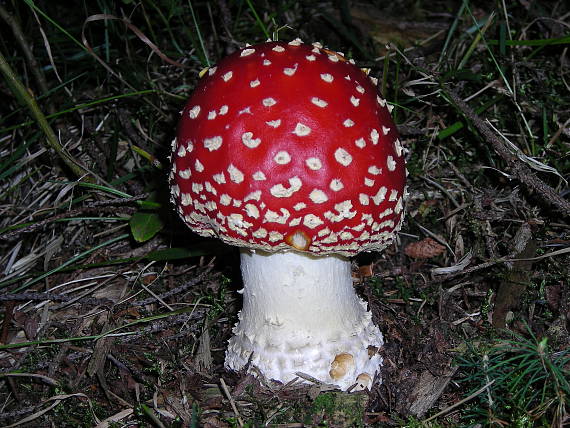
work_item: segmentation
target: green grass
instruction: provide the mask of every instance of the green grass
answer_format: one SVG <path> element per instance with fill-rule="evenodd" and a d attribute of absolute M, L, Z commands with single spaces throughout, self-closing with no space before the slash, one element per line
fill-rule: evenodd
<path fill-rule="evenodd" d="M 494 384 L 472 401 L 464 412 L 463 419 L 466 423 L 474 423 L 480 420 L 489 425 L 528 426 L 561 426 L 567 418 L 570 404 L 570 356 L 568 351 L 553 352 L 546 337 L 539 339 L 529 332 L 529 337 L 515 336 L 509 340 L 501 340 L 495 343 L 479 344 L 457 359 L 462 375 L 461 382 L 475 390 L 494 380 Z"/>

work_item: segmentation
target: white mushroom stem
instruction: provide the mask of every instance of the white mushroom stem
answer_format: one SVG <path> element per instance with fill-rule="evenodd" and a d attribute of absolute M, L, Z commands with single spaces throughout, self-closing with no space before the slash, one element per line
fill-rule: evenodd
<path fill-rule="evenodd" d="M 268 253 L 260 251 L 241 250 L 241 267 L 244 284 L 243 306 L 226 354 L 226 367 L 238 371 L 246 366 L 251 357 L 249 371 L 256 375 L 257 371 L 269 379 L 274 379 L 285 383 L 297 377 L 295 372 L 301 372 L 324 382 L 339 385 L 344 391 L 356 382 L 358 390 L 368 387 L 361 379 L 372 379 L 380 367 L 382 359 L 373 351 L 383 345 L 383 338 L 379 329 L 372 323 L 371 314 L 366 308 L 366 303 L 355 294 L 352 281 L 350 260 L 336 256 L 313 256 L 295 252 Z"/>

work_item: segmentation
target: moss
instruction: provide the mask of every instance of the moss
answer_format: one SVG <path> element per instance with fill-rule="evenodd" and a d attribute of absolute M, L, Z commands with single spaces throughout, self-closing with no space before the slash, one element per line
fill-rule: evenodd
<path fill-rule="evenodd" d="M 347 426 L 358 427 L 363 426 L 364 411 L 368 396 L 363 394 L 354 394 L 339 392 L 330 392 L 319 395 L 313 402 L 310 411 L 305 419 L 305 423 L 313 423 L 326 424 L 323 426 Z"/>

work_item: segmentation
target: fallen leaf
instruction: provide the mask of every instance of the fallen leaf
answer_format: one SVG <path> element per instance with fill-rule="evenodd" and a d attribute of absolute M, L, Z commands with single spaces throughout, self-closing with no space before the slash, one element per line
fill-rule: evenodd
<path fill-rule="evenodd" d="M 442 245 L 437 242 L 433 239 L 428 237 L 420 241 L 414 242 L 407 245 L 404 252 L 407 256 L 417 259 L 428 259 L 439 255 L 445 252 L 446 248 Z"/>

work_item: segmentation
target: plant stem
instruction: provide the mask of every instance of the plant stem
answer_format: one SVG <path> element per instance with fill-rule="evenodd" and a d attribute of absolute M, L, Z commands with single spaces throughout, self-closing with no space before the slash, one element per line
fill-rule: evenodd
<path fill-rule="evenodd" d="M 81 178 L 91 173 L 77 163 L 73 157 L 64 149 L 37 103 L 34 97 L 26 89 L 0 51 L 0 70 L 4 76 L 12 92 L 21 103 L 29 109 L 30 114 L 37 123 L 45 135 L 48 147 L 54 150 L 75 175 Z M 90 181 L 88 177 L 86 181 Z"/>

